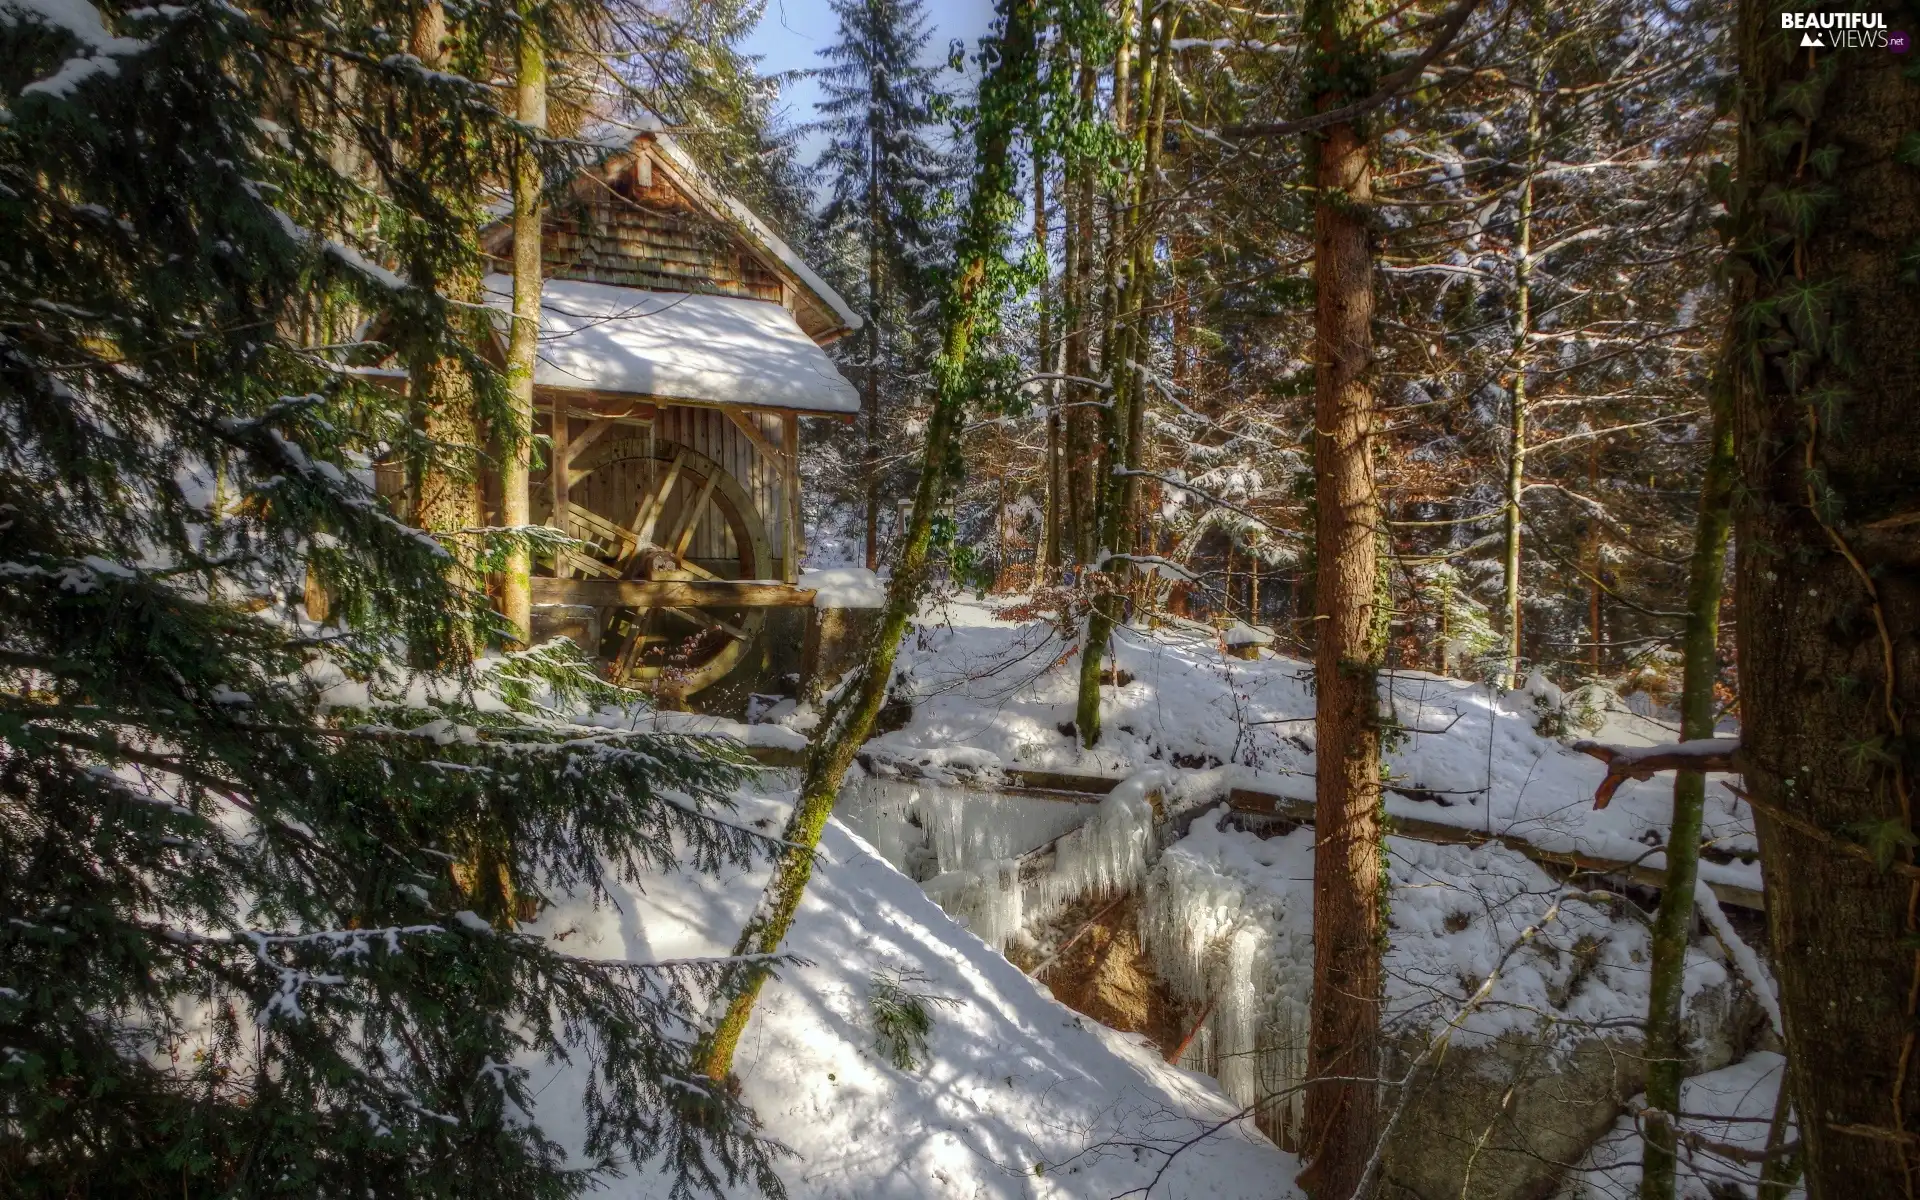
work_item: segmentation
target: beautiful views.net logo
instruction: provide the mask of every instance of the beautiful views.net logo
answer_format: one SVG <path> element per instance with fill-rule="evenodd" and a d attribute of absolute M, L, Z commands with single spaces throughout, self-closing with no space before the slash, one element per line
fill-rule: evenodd
<path fill-rule="evenodd" d="M 1800 47 L 1830 49 L 1890 48 L 1889 32 L 1884 14 L 1857 12 L 1782 12 L 1781 19 L 1783 30 L 1801 32 Z"/>

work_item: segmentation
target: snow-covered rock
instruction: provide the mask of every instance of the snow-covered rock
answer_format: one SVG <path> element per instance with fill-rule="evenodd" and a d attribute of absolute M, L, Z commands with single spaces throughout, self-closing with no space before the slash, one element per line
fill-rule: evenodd
<path fill-rule="evenodd" d="M 1701 1141 L 1683 1149 L 1676 1172 L 1676 1196 L 1681 1200 L 1714 1200 L 1735 1195 L 1750 1196 L 1756 1191 L 1761 1169 L 1758 1163 L 1740 1161 L 1741 1156 L 1715 1153 L 1715 1147 L 1727 1146 L 1751 1153 L 1764 1151 L 1786 1063 L 1778 1053 L 1757 1051 L 1739 1062 L 1683 1081 L 1680 1101 L 1682 1133 L 1697 1135 Z M 1565 1182 L 1555 1200 L 1634 1200 L 1639 1194 L 1643 1148 L 1641 1134 L 1631 1116 L 1625 1116 L 1587 1153 Z M 1790 1124 L 1782 1141 L 1792 1140 L 1795 1132 Z M 1804 1189 L 1796 1186 L 1789 1196 L 1804 1197 Z M 1644 1105 L 1644 1095 L 1634 1101 Z"/>

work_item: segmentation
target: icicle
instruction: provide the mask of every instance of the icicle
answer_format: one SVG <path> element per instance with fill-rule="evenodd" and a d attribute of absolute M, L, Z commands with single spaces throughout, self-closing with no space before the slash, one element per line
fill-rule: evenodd
<path fill-rule="evenodd" d="M 871 843 L 883 858 L 911 877 L 924 882 L 937 875 L 1017 857 L 1049 843 L 1088 819 L 1090 806 L 912 781 L 865 778 L 847 782 L 835 810 L 841 821 Z"/>
<path fill-rule="evenodd" d="M 1079 899 L 1135 889 L 1144 881 L 1150 858 L 1157 847 L 1154 809 L 1149 796 L 1164 785 L 1164 772 L 1156 769 L 1138 773 L 1116 785 L 1083 826 L 1058 840 L 1053 870 L 1030 891 L 1027 916 L 1032 920 L 1048 920 Z"/>
<path fill-rule="evenodd" d="M 950 915 L 995 949 L 1003 949 L 1023 927 L 1024 917 L 1018 860 L 1004 859 L 974 868 L 944 873 L 924 882 L 925 892 Z"/>
<path fill-rule="evenodd" d="M 1290 1144 L 1303 1119 L 1309 1006 L 1312 989 L 1311 916 L 1291 913 L 1296 897 L 1257 889 L 1195 854 L 1168 853 L 1148 876 L 1139 927 L 1143 944 L 1158 976 L 1184 1001 L 1196 1010 L 1211 1004 L 1211 1011 L 1182 1064 L 1214 1076 L 1235 1101 L 1250 1106 L 1265 1100 L 1256 1116 L 1261 1127 L 1283 1144 Z M 1299 877 L 1308 882 L 1298 898 L 1310 904 L 1311 833 L 1307 831 L 1265 843 L 1277 853 L 1300 857 Z M 1221 818 L 1217 812 L 1196 821 L 1196 832 L 1212 832 Z"/>

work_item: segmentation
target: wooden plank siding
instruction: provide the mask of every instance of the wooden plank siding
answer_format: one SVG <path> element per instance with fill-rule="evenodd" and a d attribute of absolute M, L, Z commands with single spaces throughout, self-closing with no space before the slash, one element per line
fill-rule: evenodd
<path fill-rule="evenodd" d="M 627 169 L 608 178 L 590 177 L 546 213 L 542 248 L 543 268 L 547 277 L 651 289 L 692 291 L 781 302 L 781 280 L 740 243 L 738 236 L 707 216 L 661 171 Z"/>
<path fill-rule="evenodd" d="M 776 578 L 785 565 L 778 558 L 786 542 L 786 494 L 780 464 L 764 457 L 722 411 L 707 407 L 662 405 L 649 427 L 627 426 L 605 434 L 602 441 L 651 436 L 659 446 L 682 445 L 719 463 L 750 494 L 774 550 Z M 607 519 L 626 526 L 638 501 L 667 470 L 670 449 L 657 458 L 620 462 L 596 471 L 572 489 L 571 499 Z M 686 555 L 724 577 L 737 576 L 740 550 L 727 522 L 710 505 L 699 519 Z M 656 524 L 657 531 L 679 530 L 686 506 L 698 495 L 699 481 L 684 477 L 676 486 Z M 545 466 L 534 472 L 531 488 L 534 522 L 545 523 L 552 508 Z M 785 424 L 777 414 L 745 414 L 768 440 L 783 450 Z M 569 424 L 569 438 L 577 438 L 591 421 L 589 414 L 576 406 Z M 537 420 L 538 432 L 549 432 L 549 420 Z M 593 461 L 592 449 L 574 462 Z"/>

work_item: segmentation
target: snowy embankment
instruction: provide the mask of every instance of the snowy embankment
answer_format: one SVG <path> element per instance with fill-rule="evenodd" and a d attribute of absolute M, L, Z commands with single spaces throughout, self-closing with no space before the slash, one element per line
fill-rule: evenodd
<path fill-rule="evenodd" d="M 1227 657 L 1218 641 L 1189 627 L 1116 630 L 1114 651 L 1122 682 L 1103 690 L 1104 735 L 1099 747 L 1085 751 L 1071 734 L 1075 679 L 1069 644 L 1045 621 L 1000 619 L 1000 604 L 954 600 L 926 613 L 903 647 L 895 691 L 914 705 L 910 722 L 867 743 L 867 761 L 937 781 L 971 777 L 987 784 L 1006 769 L 1061 771 L 1120 777 L 1144 768 L 1233 768 L 1236 786 L 1304 800 L 1313 798 L 1314 737 L 1311 665 L 1264 650 L 1254 661 Z M 1592 807 L 1605 767 L 1535 728 L 1552 728 L 1554 691 L 1546 684 L 1504 694 L 1486 685 L 1414 671 L 1383 672 L 1381 698 L 1394 726 L 1385 739 L 1389 813 L 1527 841 L 1538 848 L 1662 868 L 1671 801 L 1671 776 L 1627 782 L 1604 811 Z M 1762 886 L 1751 817 L 1735 797 L 1709 776 L 1704 878 L 1757 891 Z M 1628 731 L 1615 716 L 1602 740 L 1662 740 L 1658 726 Z M 801 732 L 813 717 L 804 710 L 787 720 Z"/>
<path fill-rule="evenodd" d="M 907 723 L 868 742 L 860 758 L 872 775 L 842 797 L 842 815 L 984 939 L 1042 958 L 1059 933 L 1046 926 L 1071 900 L 1135 890 L 1139 943 L 1152 972 L 1194 1025 L 1181 1063 L 1215 1075 L 1231 1098 L 1258 1109 L 1261 1128 L 1290 1145 L 1299 1135 L 1312 978 L 1312 829 L 1235 829 L 1222 802 L 1235 787 L 1310 802 L 1314 796 L 1311 666 L 1264 651 L 1248 661 L 1193 626 L 1118 632 L 1118 681 L 1103 691 L 1104 739 L 1090 752 L 1073 737 L 1075 662 L 1059 632 L 1042 622 L 1001 619 L 988 604 L 953 602 L 925 615 L 903 649 L 893 694 L 912 705 Z M 1614 711 L 1601 731 L 1573 729 L 1564 699 L 1538 679 L 1514 693 L 1412 671 L 1383 674 L 1389 812 L 1421 821 L 1506 840 L 1470 846 L 1391 837 L 1386 1031 L 1402 1065 L 1438 1039 L 1453 1048 L 1454 1071 L 1424 1077 L 1422 1110 L 1411 1114 L 1387 1157 L 1394 1172 L 1449 1191 L 1475 1169 L 1452 1152 L 1503 1124 L 1502 1148 L 1477 1155 L 1484 1195 L 1534 1195 L 1606 1130 L 1640 1085 L 1639 1026 L 1647 1006 L 1649 935 L 1627 900 L 1563 881 L 1512 845 L 1662 868 L 1671 778 L 1628 783 L 1604 811 L 1592 806 L 1606 768 L 1553 735 L 1587 732 L 1627 745 L 1672 739 L 1656 722 Z M 1711 932 L 1689 950 L 1685 987 L 1694 1070 L 1713 1073 L 1766 1044 L 1772 981 L 1703 886 L 1699 899 Z M 1757 892 L 1761 887 L 1751 820 L 1724 788 L 1709 788 L 1707 880 Z M 1077 805 L 987 790 L 1022 770 L 1123 779 L 1101 803 Z M 1602 1183 L 1618 1175 L 1617 1157 L 1594 1163 Z"/>
<path fill-rule="evenodd" d="M 1106 1029 L 1053 1001 L 1043 988 L 954 921 L 865 843 L 834 821 L 822 839 L 820 864 L 785 948 L 807 964 L 787 968 L 766 988 L 734 1062 L 744 1094 L 771 1136 L 793 1151 L 780 1170 L 792 1198 L 1052 1197 L 1201 1196 L 1222 1199 L 1287 1196 L 1296 1162 L 1248 1129 L 1210 1079 L 1166 1065 L 1146 1039 Z M 609 881 L 619 907 L 569 903 L 548 910 L 530 931 L 558 938 L 574 953 L 642 962 L 726 953 L 759 894 L 766 869 L 713 878 L 690 873 L 647 878 L 643 890 Z M 913 1071 L 896 1068 L 876 1037 L 870 1002 L 878 978 L 935 999 L 924 1061 Z M 536 1067 L 532 1083 L 542 1096 L 537 1118 L 562 1144 L 578 1144 L 580 1067 Z M 666 1195 L 667 1180 L 643 1172 L 614 1182 L 601 1196 L 639 1199 Z M 740 818 L 778 828 L 786 809 L 778 799 L 743 797 Z M 1218 1126 L 1218 1131 L 1170 1158 L 1168 1154 Z"/>

